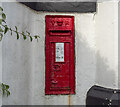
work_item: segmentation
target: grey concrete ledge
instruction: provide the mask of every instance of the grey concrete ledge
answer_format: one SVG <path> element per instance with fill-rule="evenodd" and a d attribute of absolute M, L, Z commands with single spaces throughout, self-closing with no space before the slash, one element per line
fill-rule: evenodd
<path fill-rule="evenodd" d="M 89 12 L 91 13 L 96 12 L 96 2 L 19 2 L 29 7 L 34 10 L 39 11 L 54 12 L 74 12 L 85 13 L 89 13 Z"/>

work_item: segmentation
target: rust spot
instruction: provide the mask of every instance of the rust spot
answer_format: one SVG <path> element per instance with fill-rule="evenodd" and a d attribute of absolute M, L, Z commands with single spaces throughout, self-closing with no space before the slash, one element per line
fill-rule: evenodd
<path fill-rule="evenodd" d="M 69 102 L 68 106 L 70 107 L 71 103 L 71 96 L 69 94 Z"/>

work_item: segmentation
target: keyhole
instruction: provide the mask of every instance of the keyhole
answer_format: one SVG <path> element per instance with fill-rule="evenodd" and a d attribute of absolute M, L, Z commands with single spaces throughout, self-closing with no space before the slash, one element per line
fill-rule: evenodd
<path fill-rule="evenodd" d="M 57 67 L 55 65 L 55 71 Z"/>
<path fill-rule="evenodd" d="M 53 68 L 54 71 L 56 71 L 60 70 L 60 65 L 54 65 Z"/>

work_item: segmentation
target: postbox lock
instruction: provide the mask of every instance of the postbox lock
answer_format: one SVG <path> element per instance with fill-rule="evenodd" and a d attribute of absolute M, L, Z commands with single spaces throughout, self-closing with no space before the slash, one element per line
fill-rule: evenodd
<path fill-rule="evenodd" d="M 54 71 L 58 71 L 61 70 L 61 66 L 59 65 L 53 65 L 53 69 Z"/>

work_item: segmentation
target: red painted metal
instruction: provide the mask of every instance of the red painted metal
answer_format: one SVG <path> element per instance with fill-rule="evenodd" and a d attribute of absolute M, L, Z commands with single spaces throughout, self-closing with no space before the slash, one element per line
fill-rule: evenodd
<path fill-rule="evenodd" d="M 46 63 L 46 70 L 45 87 L 45 93 L 46 95 L 57 94 L 75 94 L 75 63 L 74 40 L 74 17 L 72 16 L 53 15 L 47 15 L 46 18 L 46 36 L 45 45 Z M 64 44 L 64 53 L 63 51 L 64 56 L 64 60 L 62 61 L 57 61 L 56 55 L 57 53 L 56 49 L 57 47 L 56 43 L 60 43 Z M 58 48 L 59 50 L 59 47 Z"/>

